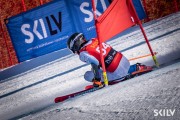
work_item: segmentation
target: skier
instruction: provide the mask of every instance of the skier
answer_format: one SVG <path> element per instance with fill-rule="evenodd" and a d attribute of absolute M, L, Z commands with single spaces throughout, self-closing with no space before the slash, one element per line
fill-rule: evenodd
<path fill-rule="evenodd" d="M 91 64 L 92 68 L 92 70 L 91 71 L 87 71 L 84 75 L 85 80 L 90 81 L 88 82 L 93 82 L 93 86 L 95 87 L 99 87 L 103 86 L 101 80 L 103 80 L 102 73 L 100 55 L 100 51 L 97 38 L 94 38 L 89 41 L 86 40 L 83 34 L 84 33 L 75 33 L 71 35 L 67 42 L 68 49 L 69 48 L 74 54 L 78 54 L 81 61 Z M 130 67 L 130 63 L 128 60 L 122 53 L 118 52 L 115 50 L 109 45 L 105 43 L 102 43 L 102 48 L 105 65 L 106 70 L 108 79 L 109 81 L 126 76 L 129 74 L 132 74 L 133 72 L 141 70 L 146 68 L 146 66 L 138 63 L 139 64 L 131 65 Z"/>

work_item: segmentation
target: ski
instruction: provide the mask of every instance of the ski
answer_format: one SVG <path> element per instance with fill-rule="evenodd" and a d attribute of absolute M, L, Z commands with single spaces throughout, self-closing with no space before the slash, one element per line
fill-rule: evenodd
<path fill-rule="evenodd" d="M 65 101 L 65 100 L 79 96 L 92 92 L 93 92 L 97 90 L 101 89 L 105 86 L 101 87 L 94 88 L 96 87 L 89 89 L 84 90 L 77 92 L 73 93 L 63 96 L 62 96 L 55 98 L 54 102 L 56 103 Z"/>
<path fill-rule="evenodd" d="M 75 97 L 84 95 L 88 93 L 96 91 L 105 87 L 106 86 L 98 87 L 94 87 L 91 85 L 89 85 L 89 88 L 87 88 L 81 91 L 76 92 L 62 96 L 58 97 L 55 98 L 54 101 L 56 103 L 65 101 L 71 98 L 74 98 Z M 129 76 L 127 76 L 125 77 L 111 81 L 110 80 L 109 85 L 113 85 L 125 80 L 129 79 Z"/>
<path fill-rule="evenodd" d="M 93 87 L 93 85 L 87 85 L 84 90 L 83 90 L 69 94 L 62 96 L 58 97 L 57 96 L 54 100 L 55 103 L 62 102 L 63 102 L 71 98 L 73 98 L 79 96 L 86 95 L 84 94 L 90 93 L 96 91 L 105 87 L 106 86 L 98 87 Z M 133 74 L 125 76 L 121 78 L 110 81 L 109 80 L 109 85 L 113 85 L 126 80 L 133 78 L 133 77 L 141 75 L 149 72 L 153 70 L 153 68 L 149 68 L 149 69 L 133 73 Z"/>
<path fill-rule="evenodd" d="M 118 83 L 129 79 L 133 77 L 134 76 L 128 76 L 124 77 L 114 80 L 108 82 L 108 85 L 113 85 Z M 85 86 L 85 90 L 92 89 L 94 86 L 92 84 L 90 85 Z"/>

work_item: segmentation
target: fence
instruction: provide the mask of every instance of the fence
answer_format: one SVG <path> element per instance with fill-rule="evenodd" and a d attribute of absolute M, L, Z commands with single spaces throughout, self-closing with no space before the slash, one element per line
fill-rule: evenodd
<path fill-rule="evenodd" d="M 20 13 L 36 7 L 40 5 L 44 4 L 51 1 L 52 0 L 32 0 L 28 2 L 24 0 L 2 0 L 4 1 L 0 1 L 0 9 L 1 13 L 0 20 L 0 60 L 0 70 L 4 68 L 6 68 L 13 65 L 18 64 L 18 61 L 12 44 L 6 28 L 5 25 L 5 19 L 12 16 L 16 15 Z M 180 7 L 180 0 L 142 0 L 142 3 L 146 12 L 147 16 L 147 19 L 143 22 L 145 22 L 163 17 L 164 16 L 174 13 L 179 11 Z"/>

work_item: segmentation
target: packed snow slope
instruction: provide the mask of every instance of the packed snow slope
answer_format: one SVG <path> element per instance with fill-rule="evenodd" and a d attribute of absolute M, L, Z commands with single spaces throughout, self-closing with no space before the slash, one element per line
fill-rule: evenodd
<path fill-rule="evenodd" d="M 105 88 L 86 95 L 74 98 L 62 103 L 55 104 L 54 99 L 55 97 L 78 91 L 84 89 L 84 86 L 91 84 L 83 79 L 83 75 L 85 71 L 90 70 L 90 66 L 81 62 L 77 56 L 71 54 L 26 72 L 13 77 L 11 77 L 0 83 L 0 119 L 3 120 L 9 119 L 34 120 L 40 119 L 53 120 L 128 120 L 136 119 L 134 120 L 160 119 L 165 120 L 176 120 L 180 119 L 180 12 L 170 15 L 161 19 L 149 22 L 144 24 L 144 28 L 150 41 L 150 43 L 154 51 L 158 52 L 157 57 L 161 67 L 153 71 L 144 75 Z M 142 55 L 149 54 L 149 51 L 141 32 L 137 25 L 127 34 L 122 36 L 120 35 L 108 42 L 110 44 L 117 50 L 122 52 L 128 59 Z M 154 64 L 151 57 L 148 57 L 132 61 L 131 64 L 139 62 L 149 65 L 153 65 Z"/>

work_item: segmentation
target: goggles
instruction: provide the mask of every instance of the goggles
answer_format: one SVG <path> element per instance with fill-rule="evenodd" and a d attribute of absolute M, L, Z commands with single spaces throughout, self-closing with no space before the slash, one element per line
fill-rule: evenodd
<path fill-rule="evenodd" d="M 77 34 L 79 35 L 75 37 L 70 43 L 70 48 L 74 54 L 76 51 L 79 51 L 81 47 L 81 45 L 84 41 L 84 36 L 83 38 L 82 32 L 81 34 Z"/>

